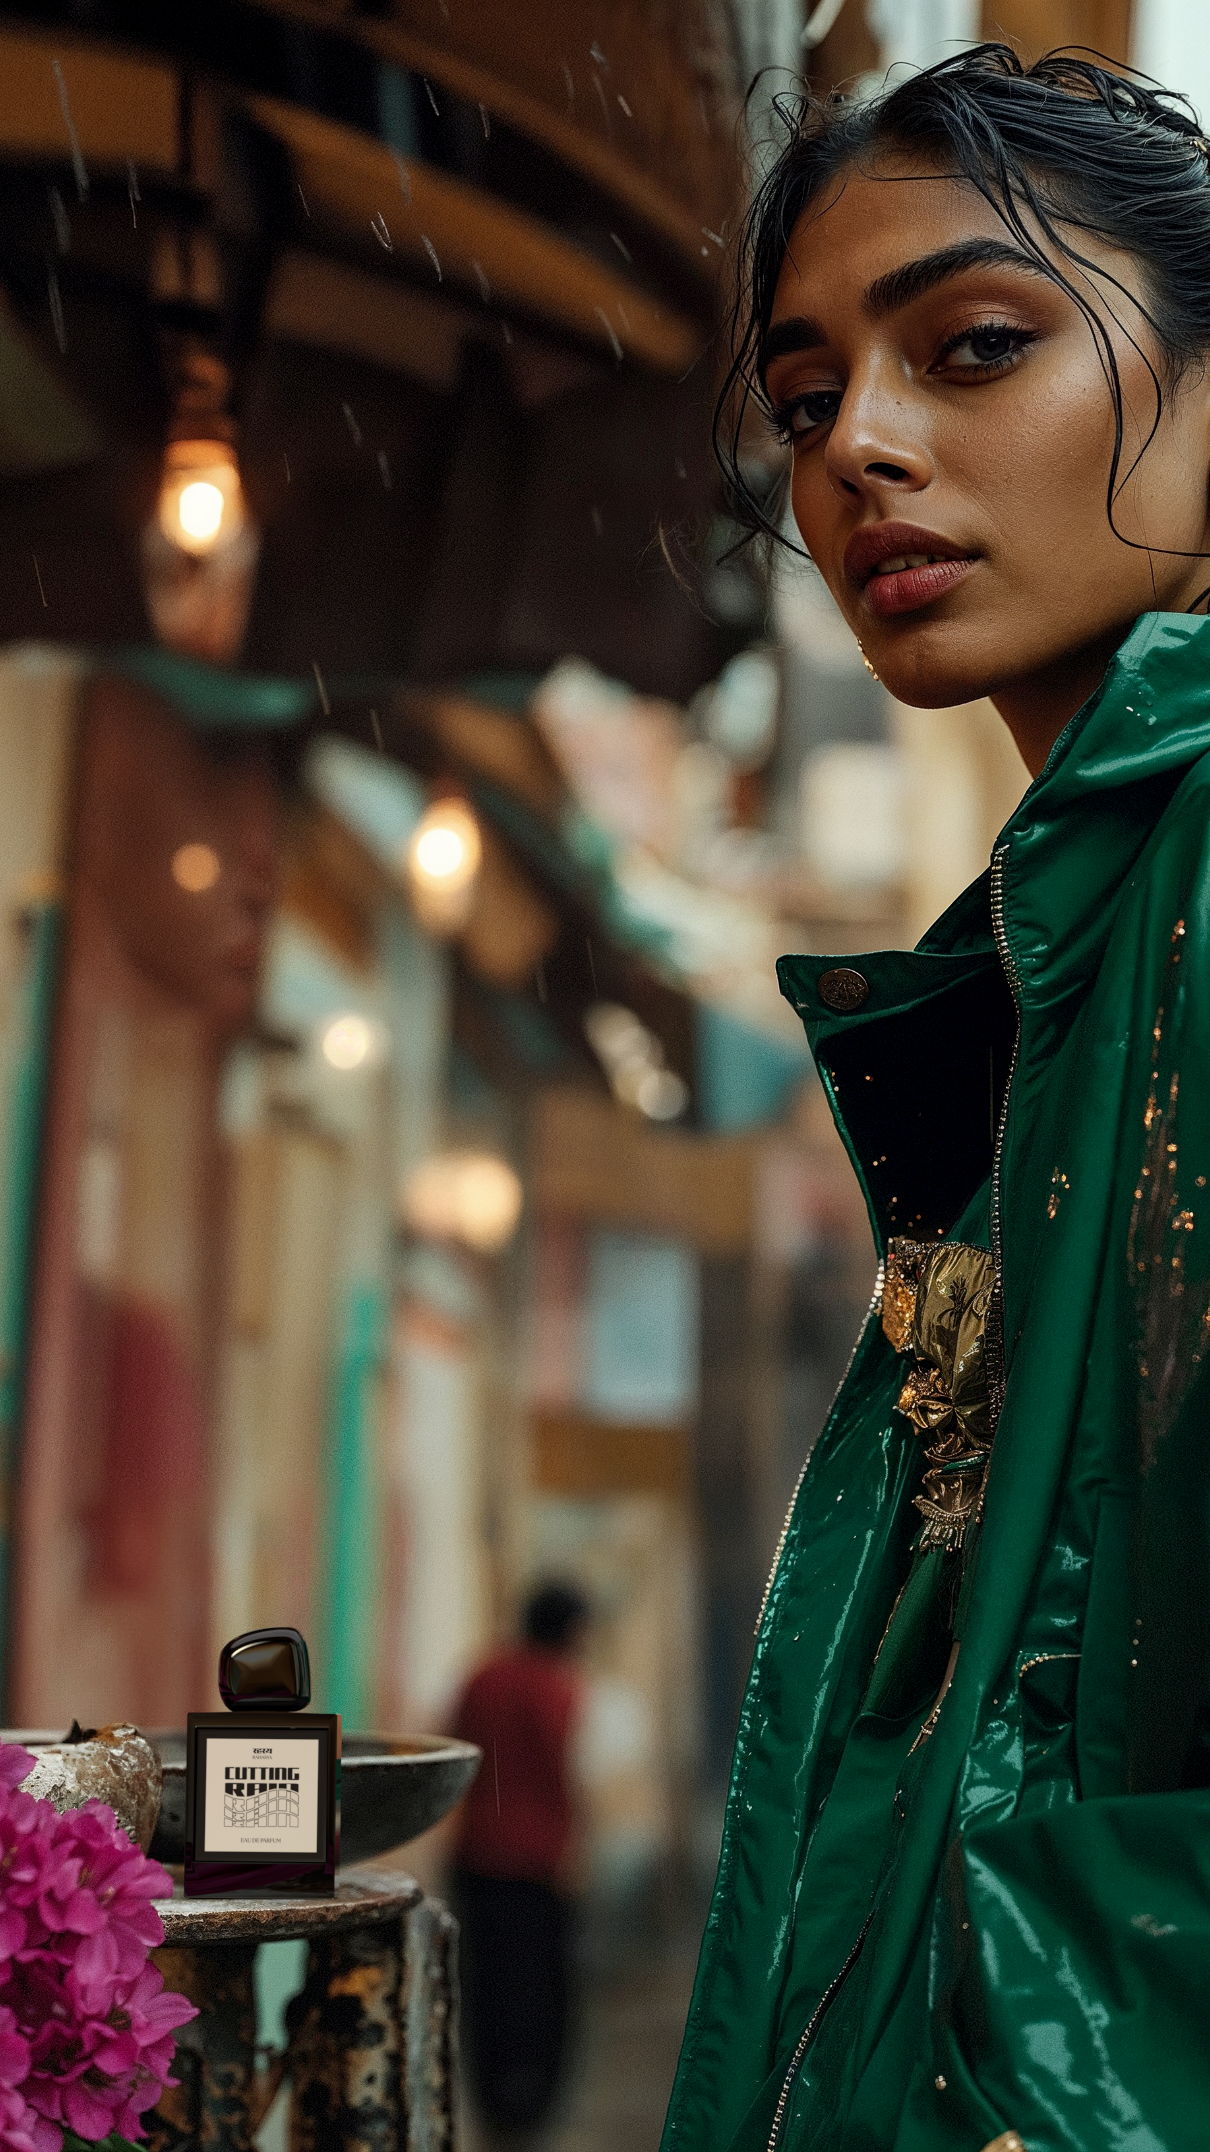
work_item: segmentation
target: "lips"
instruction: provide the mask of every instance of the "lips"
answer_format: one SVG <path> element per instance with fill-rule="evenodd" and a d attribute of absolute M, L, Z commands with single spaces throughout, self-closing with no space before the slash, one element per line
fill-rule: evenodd
<path fill-rule="evenodd" d="M 918 609 L 950 591 L 969 574 L 977 556 L 934 533 L 917 526 L 890 522 L 864 527 L 850 539 L 843 561 L 849 577 L 862 588 L 867 604 L 877 615 L 886 616 Z"/>

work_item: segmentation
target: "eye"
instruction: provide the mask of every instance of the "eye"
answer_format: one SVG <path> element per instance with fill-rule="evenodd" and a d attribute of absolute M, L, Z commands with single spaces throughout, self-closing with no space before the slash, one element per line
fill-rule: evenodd
<path fill-rule="evenodd" d="M 968 327 L 949 339 L 937 355 L 932 371 L 948 369 L 969 374 L 999 374 L 1011 367 L 1029 344 L 1036 340 L 1035 332 L 1003 322 L 989 321 Z"/>
<path fill-rule="evenodd" d="M 782 444 L 790 445 L 835 420 L 842 400 L 842 390 L 834 388 L 820 388 L 788 399 L 774 409 L 773 420 Z"/>

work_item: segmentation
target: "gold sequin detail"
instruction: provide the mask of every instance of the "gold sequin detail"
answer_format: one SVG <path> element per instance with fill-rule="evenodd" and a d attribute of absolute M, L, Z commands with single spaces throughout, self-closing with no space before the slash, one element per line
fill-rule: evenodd
<path fill-rule="evenodd" d="M 920 1283 L 927 1263 L 937 1252 L 936 1243 L 924 1243 L 898 1237 L 890 1242 L 886 1262 L 881 1305 L 882 1329 L 898 1353 L 908 1351 Z"/>
<path fill-rule="evenodd" d="M 992 1427 L 985 1345 L 987 1317 L 995 1275 L 992 1254 L 960 1243 L 923 1243 L 895 1238 L 888 1246 L 882 1313 L 883 1329 L 896 1350 L 914 1360 L 897 1402 L 923 1439 L 926 1461 L 922 1492 L 914 1501 L 924 1520 L 920 1545 L 959 1549 L 981 1498 L 990 1454 Z"/>
<path fill-rule="evenodd" d="M 1197 1224 L 1196 1210 L 1181 1198 L 1180 1069 L 1164 1063 L 1168 1016 L 1178 993 L 1184 922 L 1178 919 L 1172 935 L 1161 1000 L 1153 1027 L 1154 1050 L 1148 1095 L 1143 1114 L 1143 1152 L 1129 1225 L 1128 1260 L 1136 1296 L 1137 1358 L 1140 1381 L 1140 1448 L 1144 1470 L 1153 1465 L 1158 1443 L 1184 1401 L 1194 1371 L 1210 1345 L 1210 1279 L 1187 1277 L 1186 1251 Z M 1206 1175 L 1198 1174 L 1194 1185 L 1205 1188 Z"/>

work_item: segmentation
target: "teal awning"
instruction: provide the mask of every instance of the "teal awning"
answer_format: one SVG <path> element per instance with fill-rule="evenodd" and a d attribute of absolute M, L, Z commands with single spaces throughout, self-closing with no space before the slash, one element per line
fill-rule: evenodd
<path fill-rule="evenodd" d="M 172 703 L 190 722 L 202 729 L 245 728 L 252 730 L 280 729 L 304 721 L 315 713 L 319 704 L 316 682 L 239 673 L 154 645 L 133 645 L 93 652 L 96 668 L 137 680 Z"/>

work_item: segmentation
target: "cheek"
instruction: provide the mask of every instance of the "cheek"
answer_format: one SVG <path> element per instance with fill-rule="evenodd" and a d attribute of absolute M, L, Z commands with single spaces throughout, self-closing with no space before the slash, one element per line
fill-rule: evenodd
<path fill-rule="evenodd" d="M 822 452 L 798 456 L 792 467 L 789 499 L 794 522 L 803 545 L 832 587 L 834 595 L 838 595 L 833 582 L 832 567 L 851 528 L 852 517 L 838 500 L 828 480 Z"/>
<path fill-rule="evenodd" d="M 798 455 L 793 462 L 791 473 L 790 500 L 795 522 L 806 545 L 810 546 L 810 530 L 819 531 L 823 504 L 830 492 L 825 476 L 822 457 Z"/>
<path fill-rule="evenodd" d="M 1114 413 L 1109 391 L 1099 368 L 1056 363 L 1044 368 L 1022 368 L 1003 396 L 990 397 L 970 433 L 970 448 L 982 461 L 997 490 L 1017 499 L 1028 498 L 1047 523 L 1062 524 L 1087 519 L 1095 508 L 1104 524 L 1106 496 L 1114 449 Z"/>
<path fill-rule="evenodd" d="M 868 620 L 864 624 L 860 598 L 843 571 L 843 549 L 852 531 L 855 519 L 851 509 L 838 499 L 828 479 L 822 453 L 799 458 L 793 466 L 789 496 L 793 520 L 800 539 L 840 611 L 858 638 L 869 630 Z"/>
<path fill-rule="evenodd" d="M 1142 542 L 1160 543 L 1195 555 L 1205 550 L 1208 491 L 1206 422 L 1202 413 L 1167 410 L 1139 462 L 1137 471 L 1126 480 L 1116 515 L 1119 524 Z M 1124 469 L 1133 460 L 1127 445 L 1123 458 Z"/>

